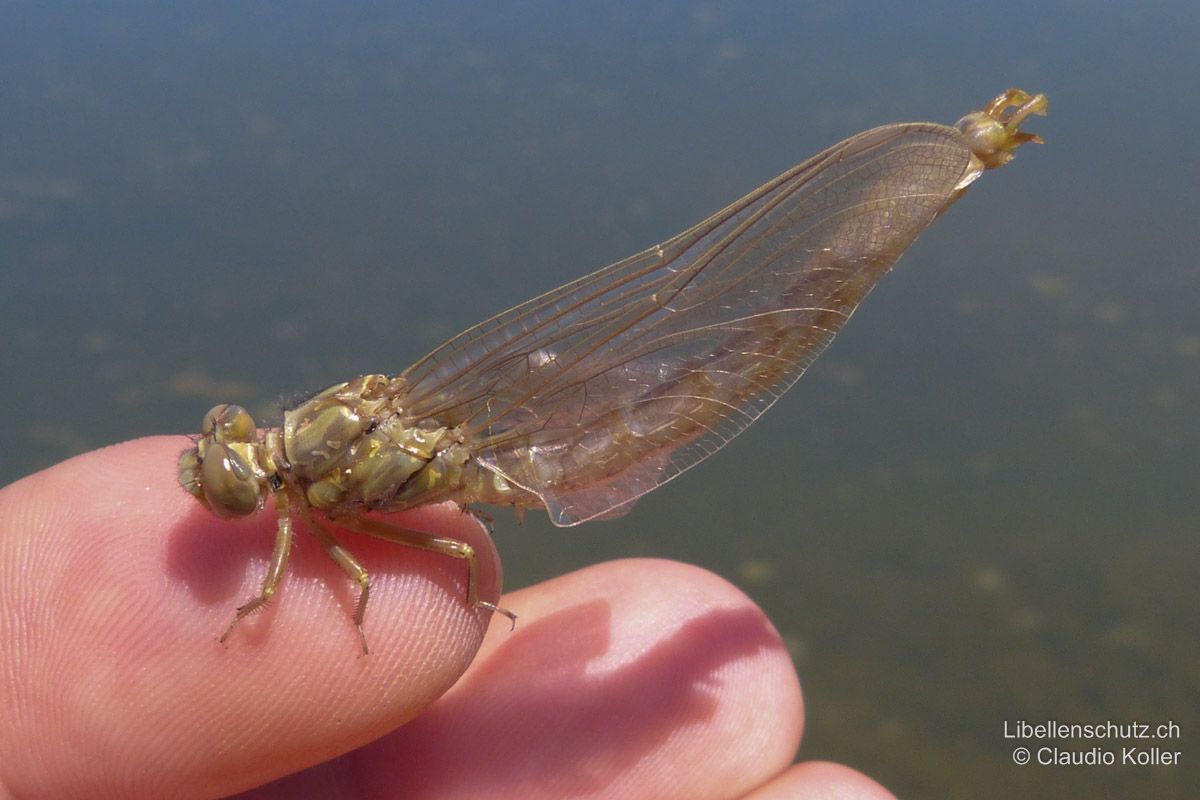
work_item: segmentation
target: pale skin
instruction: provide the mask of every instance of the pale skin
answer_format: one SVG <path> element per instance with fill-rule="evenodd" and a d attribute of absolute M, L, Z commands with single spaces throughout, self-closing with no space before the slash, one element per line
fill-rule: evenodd
<path fill-rule="evenodd" d="M 277 527 L 269 511 L 237 521 L 217 520 L 177 486 L 174 465 L 188 439 L 158 436 L 82 455 L 0 490 L 0 797 L 218 797 L 246 791 L 246 797 L 493 797 L 886 798 L 892 795 L 849 767 L 815 762 L 792 764 L 803 728 L 803 703 L 791 660 L 770 623 L 744 594 L 711 573 L 673 562 L 641 560 L 605 563 L 506 595 L 500 604 L 520 617 L 517 626 L 465 603 L 463 561 L 337 531 L 337 537 L 371 573 L 371 605 L 365 625 L 371 655 L 361 656 L 352 616 L 357 588 L 314 538 L 298 531 L 286 574 L 273 600 L 218 643 L 235 606 L 260 591 Z M 482 525 L 452 506 L 440 505 L 395 516 L 406 527 L 468 543 L 477 551 L 479 600 L 498 602 L 498 557 Z"/>

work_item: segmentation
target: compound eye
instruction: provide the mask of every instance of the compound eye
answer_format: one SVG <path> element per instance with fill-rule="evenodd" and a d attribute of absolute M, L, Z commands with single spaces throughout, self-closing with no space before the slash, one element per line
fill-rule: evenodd
<path fill-rule="evenodd" d="M 200 483 L 209 506 L 214 513 L 225 518 L 245 516 L 257 510 L 262 500 L 262 486 L 254 472 L 243 457 L 237 451 L 218 442 L 212 442 L 205 450 L 203 461 L 200 466 Z"/>
<path fill-rule="evenodd" d="M 231 404 L 221 404 L 211 409 L 204 417 L 201 428 L 202 435 L 206 437 L 211 436 L 215 442 L 236 442 L 247 443 L 253 441 L 256 434 L 256 426 L 251 416 L 243 407 Z"/>
<path fill-rule="evenodd" d="M 204 500 L 203 489 L 200 476 L 201 464 L 197 447 L 193 447 L 180 455 L 178 466 L 179 482 L 188 492 L 199 499 Z"/>

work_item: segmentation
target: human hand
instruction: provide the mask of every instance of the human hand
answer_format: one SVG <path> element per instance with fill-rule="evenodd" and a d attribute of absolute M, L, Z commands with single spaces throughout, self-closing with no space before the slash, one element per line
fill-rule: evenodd
<path fill-rule="evenodd" d="M 462 563 L 361 537 L 343 539 L 372 573 L 372 597 L 365 628 L 373 652 L 362 657 L 349 613 L 355 600 L 351 583 L 311 540 L 299 537 L 286 580 L 270 609 L 238 625 L 226 646 L 216 643 L 235 607 L 258 589 L 275 529 L 271 511 L 238 522 L 214 519 L 175 483 L 175 462 L 188 442 L 178 436 L 138 440 L 77 457 L 0 490 L 0 797 L 216 797 L 247 789 L 251 797 L 755 797 L 890 797 L 878 785 L 845 767 L 817 762 L 790 766 L 803 726 L 799 685 L 787 652 L 762 612 L 734 587 L 708 572 L 673 562 L 641 560 L 605 563 L 505 596 L 503 605 L 521 617 L 516 632 L 503 619 L 489 632 L 486 613 L 465 606 Z M 403 524 L 470 542 L 480 554 L 480 598 L 495 599 L 499 582 L 498 558 L 486 532 L 470 517 L 445 504 L 404 514 Z"/>

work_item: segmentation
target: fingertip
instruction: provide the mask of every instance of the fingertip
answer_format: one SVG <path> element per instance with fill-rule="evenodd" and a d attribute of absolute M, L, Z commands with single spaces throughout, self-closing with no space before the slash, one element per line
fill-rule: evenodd
<path fill-rule="evenodd" d="M 60 786 L 107 787 L 117 795 L 130 774 L 170 795 L 172 785 L 203 785 L 227 794 L 350 750 L 405 722 L 443 693 L 469 665 L 482 640 L 487 614 L 465 606 L 466 571 L 463 562 L 358 536 L 337 534 L 370 571 L 372 586 L 365 627 L 372 654 L 363 656 L 350 616 L 356 600 L 355 586 L 309 537 L 299 534 L 285 579 L 269 607 L 238 625 L 224 645 L 216 641 L 239 606 L 258 590 L 271 554 L 276 522 L 271 511 L 232 521 L 216 519 L 177 483 L 177 460 L 190 443 L 185 437 L 153 437 L 85 454 L 4 489 L 1 523 L 18 528 L 5 544 L 23 548 L 21 580 L 4 583 L 6 606 L 23 613 L 21 658 L 7 673 L 20 676 L 8 707 L 39 709 L 22 727 L 21 749 L 36 752 Z M 478 555 L 480 596 L 497 597 L 500 578 L 494 546 L 478 521 L 449 505 L 389 519 L 433 534 L 470 542 Z M 57 724 L 72 719 L 73 735 L 65 739 Z M 84 689 L 99 686 L 116 687 L 95 697 Z M 112 754 L 101 762 L 84 756 L 95 751 Z"/>
<path fill-rule="evenodd" d="M 830 762 L 814 761 L 794 765 L 785 772 L 747 796 L 745 800 L 794 800 L 798 798 L 810 798 L 817 800 L 895 800 L 895 796 L 873 780 L 861 773 L 846 766 Z"/>
<path fill-rule="evenodd" d="M 786 649 L 766 617 L 744 594 L 714 574 L 673 561 L 633 560 L 601 564 L 504 597 L 504 603 L 522 618 L 514 633 L 493 630 L 481 655 L 461 682 L 421 717 L 357 755 L 358 766 L 378 765 L 380 774 L 411 775 L 419 762 L 422 785 L 403 787 L 413 796 L 463 796 L 461 763 L 471 762 L 473 777 L 488 776 L 470 790 L 493 796 L 543 797 L 582 792 L 597 781 L 615 781 L 678 796 L 701 796 L 703 786 L 724 785 L 733 795 L 759 784 L 791 763 L 799 739 L 803 716 L 799 684 Z"/>

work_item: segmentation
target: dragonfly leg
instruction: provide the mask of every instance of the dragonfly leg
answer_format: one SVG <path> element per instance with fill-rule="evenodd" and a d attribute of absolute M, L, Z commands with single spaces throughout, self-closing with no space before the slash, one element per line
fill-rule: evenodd
<path fill-rule="evenodd" d="M 477 596 L 477 577 L 478 567 L 475 549 L 465 542 L 396 526 L 376 519 L 360 517 L 355 518 L 338 519 L 336 524 L 351 531 L 364 534 L 400 545 L 437 553 L 466 561 L 468 569 L 468 580 L 466 602 L 472 608 L 484 608 L 508 617 L 515 627 L 516 616 L 511 612 L 488 601 L 480 601 Z"/>
<path fill-rule="evenodd" d="M 363 629 L 363 624 L 370 591 L 370 582 L 368 573 L 352 553 L 342 546 L 328 529 L 306 510 L 305 519 L 313 536 L 320 542 L 326 553 L 347 575 L 359 585 L 360 589 L 353 616 L 353 620 L 360 640 L 363 654 L 368 655 L 368 648 Z"/>
<path fill-rule="evenodd" d="M 466 504 L 461 504 L 459 507 L 461 512 L 470 516 L 485 526 L 489 533 L 494 533 L 494 518 L 490 515 L 483 511 Z"/>
<path fill-rule="evenodd" d="M 268 603 L 278 588 L 288 559 L 294 536 L 294 531 L 289 502 L 285 491 L 277 491 L 274 496 L 278 519 L 277 534 L 271 561 L 259 593 L 237 609 L 235 617 L 218 640 L 224 644 L 235 627 L 243 618 L 260 610 Z"/>

